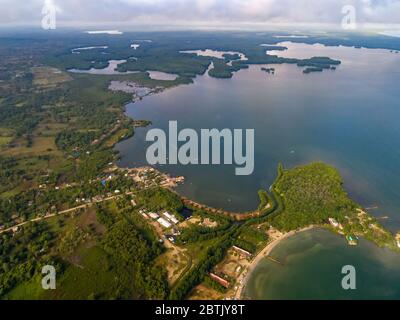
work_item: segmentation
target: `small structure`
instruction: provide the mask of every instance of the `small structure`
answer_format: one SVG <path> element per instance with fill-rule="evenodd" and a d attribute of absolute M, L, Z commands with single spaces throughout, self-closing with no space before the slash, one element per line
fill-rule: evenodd
<path fill-rule="evenodd" d="M 168 240 L 173 243 L 175 243 L 176 240 L 175 237 L 171 236 L 167 238 L 169 239 Z"/>
<path fill-rule="evenodd" d="M 149 213 L 149 216 L 153 219 L 155 220 L 159 218 L 159 215 L 156 213 L 151 213 L 153 212 Z"/>
<path fill-rule="evenodd" d="M 351 235 L 347 235 L 346 238 L 348 242 L 348 244 L 352 246 L 356 246 L 358 244 L 357 242 L 357 238 Z"/>
<path fill-rule="evenodd" d="M 180 221 L 176 219 L 175 216 L 174 216 L 171 214 L 167 212 L 165 212 L 163 213 L 164 217 L 165 217 L 171 222 L 174 224 L 176 224 Z"/>
<path fill-rule="evenodd" d="M 233 246 L 233 249 L 239 252 L 239 254 L 240 254 L 246 257 L 247 258 L 251 258 L 252 256 L 253 255 L 249 252 L 237 246 Z"/>
<path fill-rule="evenodd" d="M 223 287 L 228 288 L 229 288 L 230 284 L 230 282 L 225 279 L 224 279 L 221 277 L 213 273 L 208 274 L 210 275 L 211 279 L 212 279 L 223 286 Z"/>
<path fill-rule="evenodd" d="M 330 224 L 334 227 L 336 228 L 339 227 L 339 223 L 333 218 L 330 218 L 328 219 Z"/>
<path fill-rule="evenodd" d="M 160 218 L 156 221 L 158 221 L 158 223 L 168 229 L 169 228 L 172 226 L 171 223 L 170 223 L 163 218 Z"/>

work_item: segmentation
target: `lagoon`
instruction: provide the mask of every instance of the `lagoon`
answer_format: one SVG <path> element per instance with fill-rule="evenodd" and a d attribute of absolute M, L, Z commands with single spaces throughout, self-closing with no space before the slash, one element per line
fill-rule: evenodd
<path fill-rule="evenodd" d="M 297 65 L 254 65 L 238 72 L 230 79 L 216 79 L 205 75 L 196 77 L 193 84 L 176 87 L 127 105 L 127 114 L 134 118 L 152 121 L 152 126 L 137 130 L 135 136 L 119 144 L 117 148 L 121 153 L 120 166 L 146 165 L 145 153 L 149 143 L 145 143 L 145 133 L 152 128 L 161 128 L 167 130 L 169 121 L 178 121 L 179 128 L 206 129 L 255 129 L 255 173 L 247 177 L 236 176 L 230 165 L 210 166 L 194 166 L 172 165 L 161 166 L 160 169 L 172 174 L 186 176 L 186 183 L 178 188 L 179 192 L 188 197 L 215 207 L 236 211 L 252 210 L 258 205 L 257 192 L 259 188 L 268 189 L 276 176 L 276 169 L 279 162 L 289 167 L 315 161 L 323 161 L 338 167 L 345 181 L 345 187 L 353 198 L 379 218 L 390 217 L 380 221 L 391 230 L 400 230 L 400 128 L 397 123 L 400 116 L 398 83 L 400 79 L 398 68 L 400 56 L 387 50 L 360 49 L 345 47 L 329 47 L 290 43 L 285 42 L 289 50 L 276 52 L 279 56 L 292 55 L 296 57 L 326 56 L 343 61 L 338 69 L 305 75 Z M 275 75 L 269 75 L 262 71 L 261 67 L 275 67 Z"/>
<path fill-rule="evenodd" d="M 271 253 L 271 257 L 283 264 L 278 264 L 268 259 L 263 259 L 255 268 L 249 278 L 244 291 L 244 297 L 251 299 L 264 300 L 299 299 L 400 299 L 400 255 L 385 249 L 379 248 L 375 245 L 365 240 L 361 239 L 358 246 L 348 246 L 345 239 L 323 229 L 317 229 L 303 232 L 289 238 L 277 245 Z M 356 290 L 344 290 L 340 284 L 344 276 L 341 272 L 344 265 L 354 266 L 356 273 Z"/>
<path fill-rule="evenodd" d="M 118 71 L 118 65 L 125 63 L 128 60 L 108 60 L 108 66 L 104 68 L 100 69 L 95 68 L 91 68 L 87 70 L 81 69 L 69 69 L 68 72 L 81 74 L 102 75 L 122 75 L 140 73 L 140 71 L 128 71 L 122 72 Z M 177 79 L 178 75 L 174 74 L 157 71 L 151 71 L 147 71 L 151 79 L 156 80 L 172 81 Z M 128 59 L 137 60 L 135 57 L 131 57 Z"/>
<path fill-rule="evenodd" d="M 124 63 L 128 60 L 109 60 L 108 62 L 108 66 L 105 68 L 100 69 L 94 68 L 88 69 L 90 70 L 74 69 L 69 69 L 68 72 L 75 73 L 80 73 L 96 75 L 110 75 L 123 74 L 127 74 L 138 73 L 137 71 L 133 71 L 121 72 L 117 71 L 118 64 L 119 65 Z"/>
<path fill-rule="evenodd" d="M 344 178 L 345 186 L 351 197 L 365 207 L 392 231 L 400 230 L 400 128 L 397 123 L 400 118 L 400 93 L 398 89 L 400 56 L 390 51 L 287 43 L 288 50 L 268 53 L 286 57 L 307 58 L 314 56 L 328 56 L 343 62 L 336 70 L 325 70 L 321 73 L 303 74 L 302 69 L 294 65 L 257 65 L 238 72 L 230 79 L 216 79 L 205 75 L 197 77 L 193 84 L 177 87 L 128 105 L 127 114 L 134 118 L 152 120 L 150 128 L 138 129 L 134 137 L 121 143 L 117 147 L 121 154 L 120 166 L 146 165 L 145 153 L 146 149 L 145 134 L 151 128 L 167 129 L 169 120 L 177 120 L 180 128 L 255 129 L 255 173 L 247 177 L 235 176 L 231 166 L 198 166 L 166 165 L 158 168 L 172 174 L 185 176 L 186 182 L 177 189 L 180 193 L 197 201 L 234 211 L 253 210 L 258 204 L 257 189 L 269 187 L 276 177 L 276 169 L 279 162 L 289 167 L 316 161 L 324 161 L 337 167 Z M 283 268 L 264 258 L 249 277 L 244 293 L 247 298 L 258 299 L 400 299 L 400 256 L 361 239 L 357 247 L 350 247 L 343 238 L 324 230 L 318 229 L 298 234 L 280 243 L 270 255 L 284 262 Z M 344 291 L 341 287 L 341 270 L 344 265 L 354 265 L 357 272 L 357 291 Z M 275 68 L 274 76 L 263 71 L 262 67 Z"/>

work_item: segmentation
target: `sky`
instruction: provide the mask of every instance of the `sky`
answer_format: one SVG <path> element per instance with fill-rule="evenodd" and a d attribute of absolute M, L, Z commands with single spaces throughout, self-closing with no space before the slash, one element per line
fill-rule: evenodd
<path fill-rule="evenodd" d="M 339 26 L 344 16 L 342 10 L 344 6 L 354 6 L 357 25 L 382 25 L 387 26 L 400 24 L 400 0 L 23 0 L 0 0 L 0 25 L 6 26 L 23 25 L 40 25 L 43 14 L 42 10 L 45 3 L 57 7 L 57 25 L 79 27 L 101 25 L 126 25 L 150 27 L 158 26 L 217 27 L 263 26 L 272 24 L 281 25 L 287 25 L 330 24 Z"/>

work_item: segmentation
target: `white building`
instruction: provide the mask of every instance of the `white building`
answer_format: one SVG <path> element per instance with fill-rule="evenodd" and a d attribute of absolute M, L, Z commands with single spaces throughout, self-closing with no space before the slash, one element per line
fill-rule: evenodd
<path fill-rule="evenodd" d="M 336 228 L 339 227 L 339 223 L 333 218 L 330 218 L 328 219 L 330 224 L 334 227 Z"/>
<path fill-rule="evenodd" d="M 151 213 L 153 212 L 149 213 L 149 216 L 153 219 L 155 220 L 159 218 L 159 215 L 156 213 Z"/>
<path fill-rule="evenodd" d="M 164 212 L 163 215 L 170 221 L 174 224 L 176 224 L 180 221 L 176 219 L 175 216 L 174 216 L 167 212 Z"/>
<path fill-rule="evenodd" d="M 145 219 L 148 219 L 149 218 L 147 214 L 143 212 L 142 215 Z"/>
<path fill-rule="evenodd" d="M 172 226 L 170 223 L 163 218 L 160 218 L 156 221 L 158 221 L 158 223 L 168 229 L 169 228 Z"/>

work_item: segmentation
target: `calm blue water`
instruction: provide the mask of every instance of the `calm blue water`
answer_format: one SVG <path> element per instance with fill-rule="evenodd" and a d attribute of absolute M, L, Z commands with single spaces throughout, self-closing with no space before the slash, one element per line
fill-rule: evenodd
<path fill-rule="evenodd" d="M 257 189 L 268 188 L 275 178 L 277 165 L 280 161 L 286 166 L 293 166 L 314 161 L 324 161 L 337 167 L 345 179 L 345 186 L 352 197 L 366 207 L 379 207 L 370 212 L 379 217 L 389 216 L 381 222 L 393 230 L 400 229 L 400 114 L 398 83 L 400 79 L 400 55 L 383 50 L 375 50 L 290 44 L 290 50 L 278 54 L 282 56 L 306 57 L 323 55 L 342 60 L 342 65 L 336 70 L 304 75 L 301 68 L 294 65 L 276 65 L 275 75 L 270 75 L 260 70 L 262 66 L 252 66 L 247 70 L 241 70 L 231 79 L 214 79 L 206 75 L 197 77 L 194 84 L 177 87 L 128 105 L 127 113 L 137 119 L 151 120 L 154 124 L 150 127 L 167 129 L 169 120 L 177 120 L 180 129 L 187 128 L 234 128 L 241 129 L 254 128 L 256 140 L 255 171 L 253 175 L 246 177 L 235 176 L 234 166 L 163 166 L 162 170 L 186 177 L 186 183 L 179 188 L 180 192 L 193 199 L 217 207 L 222 207 L 236 211 L 254 209 L 257 205 Z M 145 154 L 145 134 L 148 129 L 139 129 L 134 137 L 116 146 L 122 156 L 120 166 L 146 165 Z"/>
<path fill-rule="evenodd" d="M 345 239 L 327 231 L 317 229 L 298 234 L 282 242 L 272 251 L 271 256 L 282 263 L 281 265 L 264 258 L 254 270 L 247 283 L 244 292 L 245 297 L 258 300 L 281 299 L 400 299 L 400 255 L 388 250 L 381 249 L 371 243 L 361 239 L 357 247 L 345 245 Z M 348 264 L 355 268 L 355 290 L 343 290 L 341 283 L 344 276 L 341 269 Z"/>

